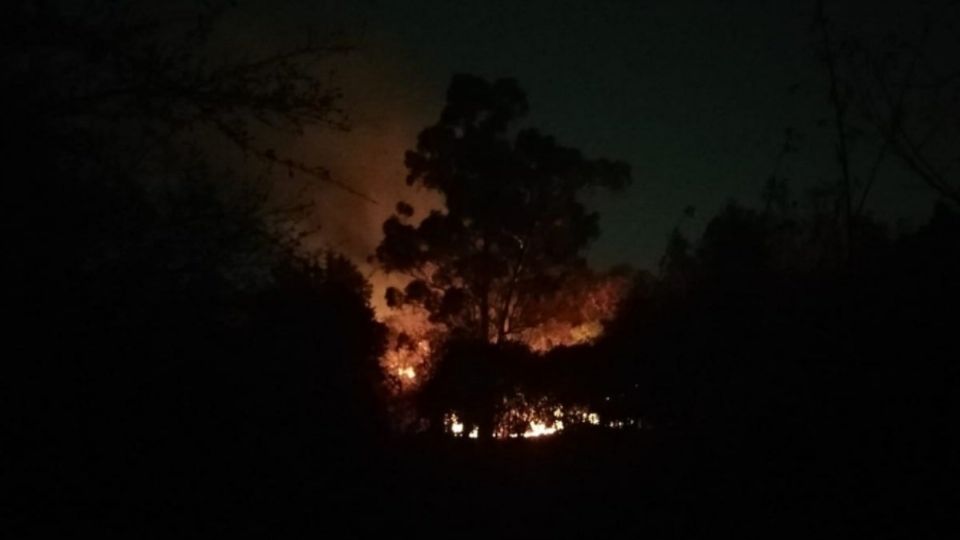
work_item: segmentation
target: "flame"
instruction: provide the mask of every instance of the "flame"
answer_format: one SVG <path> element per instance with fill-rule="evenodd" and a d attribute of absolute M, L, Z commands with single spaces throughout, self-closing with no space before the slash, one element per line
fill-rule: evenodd
<path fill-rule="evenodd" d="M 521 436 L 525 438 L 532 438 L 551 435 L 563 430 L 563 421 L 557 421 L 550 425 L 549 426 L 543 422 L 534 421 L 530 423 L 529 428 Z"/>
<path fill-rule="evenodd" d="M 603 334 L 603 321 L 612 318 L 621 298 L 627 289 L 628 283 L 626 277 L 601 277 L 591 277 L 573 285 L 568 294 L 536 308 L 541 313 L 550 313 L 549 317 L 532 327 L 511 337 L 524 343 L 534 352 L 544 353 L 556 347 L 591 343 Z M 447 330 L 443 325 L 430 322 L 429 315 L 425 310 L 410 306 L 394 309 L 377 306 L 378 319 L 388 327 L 388 346 L 381 359 L 381 366 L 393 382 L 393 389 L 399 403 L 432 375 L 434 349 L 446 338 Z M 607 419 L 602 423 L 599 414 L 582 406 L 558 403 L 542 398 L 533 400 L 519 394 L 512 396 L 504 396 L 500 414 L 490 436 L 499 439 L 531 439 L 553 436 L 574 425 L 588 425 L 618 429 L 626 425 L 634 425 L 634 421 Z M 467 424 L 452 410 L 443 418 L 443 431 L 452 437 L 480 439 L 479 426 Z"/>
<path fill-rule="evenodd" d="M 615 419 L 602 423 L 599 414 L 581 406 L 565 407 L 561 405 L 546 406 L 544 401 L 522 405 L 515 403 L 501 415 L 492 436 L 497 439 L 531 439 L 551 436 L 561 433 L 570 425 L 583 424 L 612 429 L 622 429 L 628 426 L 642 427 L 640 420 L 632 418 L 622 419 Z M 444 415 L 444 432 L 455 438 L 479 439 L 479 427 L 475 425 L 467 426 L 454 411 Z M 514 399 L 525 399 L 521 396 Z"/>
<path fill-rule="evenodd" d="M 572 281 L 567 293 L 535 307 L 537 312 L 551 314 L 532 327 L 516 334 L 510 338 L 525 343 L 533 352 L 544 353 L 556 347 L 591 343 L 601 336 L 604 330 L 603 321 L 611 319 L 629 284 L 625 276 L 591 276 Z M 379 304 L 375 306 L 378 319 L 386 325 L 389 331 L 388 346 L 381 360 L 382 368 L 396 379 L 395 390 L 400 395 L 416 390 L 423 379 L 429 377 L 431 370 L 431 356 L 436 344 L 443 341 L 447 329 L 442 325 L 430 322 L 429 315 L 425 310 L 410 306 L 394 309 Z M 386 282 L 378 283 L 375 289 L 385 289 Z"/>
<path fill-rule="evenodd" d="M 423 375 L 430 372 L 431 354 L 434 348 L 433 343 L 441 339 L 444 333 L 442 326 L 430 323 L 426 311 L 408 307 L 402 309 L 390 310 L 386 309 L 377 311 L 379 320 L 388 327 L 388 340 L 386 349 L 380 360 L 381 367 L 393 380 L 395 394 L 401 395 L 416 391 L 423 379 Z"/>
<path fill-rule="evenodd" d="M 495 438 L 535 438 L 553 435 L 561 432 L 571 425 L 588 423 L 594 425 L 600 425 L 599 415 L 580 405 L 566 406 L 544 398 L 536 399 L 531 399 L 519 394 L 503 402 L 507 407 L 500 417 L 494 434 Z"/>
<path fill-rule="evenodd" d="M 595 276 L 591 274 L 577 279 L 573 279 L 563 294 L 536 307 L 536 311 L 551 314 L 536 325 L 518 334 L 517 339 L 523 342 L 534 351 L 542 353 L 561 346 L 571 346 L 591 343 L 601 336 L 604 329 L 603 322 L 612 319 L 621 300 L 629 286 L 629 278 L 620 275 Z"/>

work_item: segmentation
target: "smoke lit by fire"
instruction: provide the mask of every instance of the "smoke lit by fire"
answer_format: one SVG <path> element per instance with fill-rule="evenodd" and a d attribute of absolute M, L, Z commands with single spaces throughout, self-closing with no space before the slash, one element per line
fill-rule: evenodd
<path fill-rule="evenodd" d="M 557 347 L 578 345 L 590 343 L 602 335 L 604 321 L 612 319 L 619 304 L 629 285 L 628 277 L 620 275 L 599 275 L 588 274 L 572 279 L 559 295 L 534 307 L 543 315 L 538 324 L 521 332 L 517 338 L 536 352 L 544 353 Z"/>

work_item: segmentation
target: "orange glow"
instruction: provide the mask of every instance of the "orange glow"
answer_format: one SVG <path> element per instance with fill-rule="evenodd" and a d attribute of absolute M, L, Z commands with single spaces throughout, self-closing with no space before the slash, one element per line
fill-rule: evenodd
<path fill-rule="evenodd" d="M 601 336 L 604 330 L 603 322 L 613 318 L 620 301 L 629 286 L 629 280 L 622 276 L 604 276 L 606 277 L 572 280 L 567 293 L 537 308 L 552 315 L 543 320 L 537 325 L 520 333 L 517 338 L 536 352 L 546 352 L 559 346 L 571 346 L 591 343 Z"/>
<path fill-rule="evenodd" d="M 530 423 L 529 428 L 521 435 L 525 438 L 532 438 L 551 435 L 563 430 L 563 421 L 557 421 L 550 425 L 549 426 L 543 422 L 535 421 Z"/>
<path fill-rule="evenodd" d="M 536 325 L 509 337 L 525 344 L 534 352 L 545 353 L 557 347 L 591 343 L 603 334 L 603 321 L 613 318 L 618 304 L 628 285 L 625 277 L 604 277 L 574 282 L 567 296 L 538 307 L 539 311 L 553 314 Z M 446 329 L 443 325 L 431 323 L 427 311 L 409 306 L 394 310 L 382 304 L 375 304 L 378 319 L 387 325 L 389 331 L 388 346 L 380 361 L 383 369 L 394 381 L 396 394 L 406 394 L 417 389 L 424 379 L 430 376 L 433 349 L 445 338 Z M 381 274 L 379 280 L 374 278 L 374 289 L 386 289 L 386 282 Z"/>
<path fill-rule="evenodd" d="M 559 405 L 549 406 L 543 400 L 528 404 L 522 396 L 517 396 L 509 402 L 511 406 L 500 415 L 492 436 L 497 439 L 533 439 L 555 435 L 574 425 L 589 425 L 607 429 L 623 429 L 627 426 L 641 428 L 640 419 L 616 419 L 601 423 L 600 415 L 581 406 L 566 407 Z M 455 438 L 479 439 L 479 428 L 475 425 L 466 425 L 454 411 L 444 415 L 444 432 Z"/>
<path fill-rule="evenodd" d="M 444 332 L 441 326 L 430 323 L 426 312 L 412 308 L 392 310 L 384 309 L 378 311 L 378 318 L 388 327 L 388 341 L 386 349 L 380 360 L 381 367 L 393 382 L 395 393 L 399 395 L 406 394 L 416 390 L 422 381 L 424 375 L 429 373 L 433 343 L 441 339 Z"/>
<path fill-rule="evenodd" d="M 603 334 L 603 321 L 611 319 L 628 284 L 626 278 L 619 277 L 588 278 L 572 285 L 568 296 L 538 307 L 538 312 L 553 314 L 533 327 L 509 337 L 526 344 L 535 353 L 545 353 L 557 347 L 591 343 Z M 401 399 L 416 392 L 424 381 L 430 378 L 436 358 L 433 353 L 447 335 L 446 326 L 429 322 L 429 315 L 425 310 L 409 306 L 398 309 L 377 306 L 378 319 L 388 327 L 388 345 L 380 364 L 391 381 L 395 396 Z M 602 421 L 598 414 L 581 406 L 561 404 L 543 399 L 530 400 L 521 394 L 505 397 L 491 436 L 498 439 L 533 439 L 555 435 L 574 425 L 586 425 L 621 428 L 625 422 L 609 419 Z M 477 425 L 468 425 L 452 410 L 443 419 L 443 432 L 457 438 L 479 439 L 481 434 Z"/>

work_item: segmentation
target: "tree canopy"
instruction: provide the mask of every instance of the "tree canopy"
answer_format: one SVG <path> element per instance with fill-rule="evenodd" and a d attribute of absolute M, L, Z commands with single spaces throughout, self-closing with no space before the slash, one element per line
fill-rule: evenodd
<path fill-rule="evenodd" d="M 447 92 L 447 102 L 437 122 L 419 133 L 416 149 L 406 152 L 407 183 L 443 194 L 446 210 L 433 210 L 418 224 L 414 219 L 415 209 L 404 201 L 397 204 L 396 213 L 383 224 L 384 238 L 376 252 L 377 261 L 388 271 L 404 272 L 412 278 L 403 290 L 392 288 L 387 291 L 387 303 L 395 307 L 407 303 L 423 306 L 435 322 L 445 323 L 452 332 L 487 342 L 501 342 L 538 323 L 538 317 L 533 308 L 537 301 L 557 292 L 567 277 L 586 266 L 581 252 L 599 233 L 597 213 L 589 211 L 577 197 L 589 188 L 622 189 L 630 180 L 629 165 L 619 161 L 586 158 L 579 150 L 565 146 L 534 129 L 516 127 L 528 111 L 527 98 L 514 79 L 501 79 L 491 82 L 473 75 L 454 75 Z"/>

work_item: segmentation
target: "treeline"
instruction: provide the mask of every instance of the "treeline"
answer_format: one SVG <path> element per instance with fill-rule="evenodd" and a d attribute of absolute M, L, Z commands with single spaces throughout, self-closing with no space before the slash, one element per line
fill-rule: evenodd
<path fill-rule="evenodd" d="M 754 210 L 731 204 L 709 222 L 700 241 L 690 244 L 677 234 L 666 255 L 660 279 L 640 281 L 593 354 L 609 366 L 595 375 L 607 395 L 618 395 L 627 410 L 645 419 L 655 440 L 676 440 L 681 448 L 703 450 L 702 458 L 716 463 L 733 479 L 724 491 L 730 499 L 717 507 L 733 512 L 743 503 L 754 505 L 760 522 L 780 530 L 780 520 L 808 516 L 802 530 L 873 531 L 880 536 L 935 534 L 948 512 L 949 486 L 943 472 L 950 469 L 957 436 L 950 419 L 957 405 L 958 357 L 960 350 L 952 330 L 960 294 L 960 212 L 946 204 L 937 204 L 928 222 L 913 232 L 892 237 L 877 223 L 863 222 L 855 230 L 850 251 L 821 229 L 822 219 Z M 745 498 L 736 495 L 736 488 L 752 494 Z"/>
<path fill-rule="evenodd" d="M 857 225 L 852 246 L 843 242 L 836 215 L 770 208 L 758 211 L 732 202 L 708 223 L 700 239 L 691 242 L 676 230 L 672 235 L 658 273 L 640 272 L 602 336 L 590 345 L 557 348 L 541 356 L 514 342 L 497 345 L 452 340 L 443 351 L 435 373 L 418 397 L 420 409 L 438 425 L 446 412 L 456 411 L 466 423 L 489 427 L 510 407 L 504 399 L 518 394 L 556 404 L 579 405 L 606 420 L 637 419 L 654 432 L 695 436 L 740 450 L 756 444 L 805 445 L 828 441 L 832 452 L 845 443 L 870 445 L 873 437 L 898 425 L 897 440 L 940 449 L 946 426 L 939 413 L 952 400 L 949 381 L 954 380 L 957 346 L 951 336 L 952 312 L 960 298 L 960 213 L 944 202 L 936 205 L 927 223 L 909 233 L 891 236 L 880 222 L 864 220 Z"/>
<path fill-rule="evenodd" d="M 703 532 L 696 524 L 781 530 L 786 522 L 798 537 L 813 531 L 872 532 L 884 537 L 907 534 L 934 535 L 947 515 L 950 486 L 944 473 L 953 467 L 956 431 L 952 423 L 958 377 L 955 309 L 960 301 L 960 212 L 946 204 L 937 204 L 927 222 L 912 232 L 892 237 L 879 222 L 860 223 L 851 250 L 836 238 L 834 220 L 810 213 L 757 210 L 732 203 L 710 221 L 699 240 L 689 241 L 675 232 L 658 275 L 641 273 L 602 337 L 592 345 L 555 349 L 541 358 L 518 346 L 452 345 L 420 398 L 422 410 L 439 422 L 444 411 L 459 410 L 461 420 L 489 429 L 506 407 L 524 406 L 542 397 L 550 404 L 575 404 L 600 416 L 600 427 L 585 423 L 567 428 L 541 450 L 511 450 L 553 465 L 526 465 L 547 477 L 536 480 L 543 493 L 582 488 L 605 498 L 610 485 L 618 485 L 629 501 L 604 502 L 645 509 L 658 517 L 647 522 L 652 528 L 682 517 L 683 529 Z M 609 430 L 609 420 L 640 419 L 641 429 Z M 583 512 L 603 521 L 616 518 L 588 503 Z M 490 458 L 509 460 L 510 452 L 493 447 Z M 478 442 L 465 440 L 459 450 L 471 455 Z M 527 403 L 502 399 L 520 394 L 528 397 Z M 496 490 L 477 478 L 478 489 Z M 612 475 L 605 482 L 588 475 Z"/>
<path fill-rule="evenodd" d="M 929 222 L 914 232 L 893 239 L 886 236 L 876 224 L 864 224 L 871 232 L 869 242 L 859 243 L 850 259 L 836 252 L 835 244 L 810 241 L 812 223 L 756 211 L 732 204 L 710 222 L 695 248 L 677 235 L 663 261 L 664 273 L 659 280 L 643 280 L 635 287 L 599 348 L 623 368 L 610 378 L 639 385 L 637 406 L 664 428 L 682 426 L 730 440 L 745 436 L 769 442 L 782 435 L 793 444 L 808 444 L 810 440 L 870 441 L 855 435 L 862 431 L 916 433 L 916 437 L 895 438 L 919 444 L 945 434 L 938 413 L 951 397 L 947 383 L 954 372 L 955 343 L 950 336 L 951 312 L 958 299 L 959 214 L 946 205 L 938 205 Z"/>

